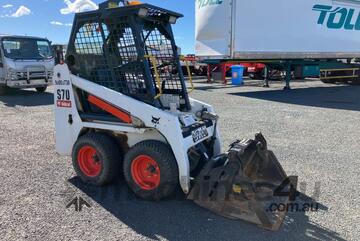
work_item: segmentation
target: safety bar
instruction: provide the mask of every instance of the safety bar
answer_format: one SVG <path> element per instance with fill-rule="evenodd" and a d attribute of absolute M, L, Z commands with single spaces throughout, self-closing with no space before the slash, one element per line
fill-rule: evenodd
<path fill-rule="evenodd" d="M 159 89 L 159 94 L 158 94 L 153 98 L 158 99 L 162 96 L 163 93 L 162 90 L 162 85 L 159 73 L 157 67 L 157 61 L 155 56 L 149 55 L 145 55 L 144 57 L 149 59 L 153 66 L 154 70 L 155 77 L 158 89 Z"/>
<path fill-rule="evenodd" d="M 180 59 L 181 60 L 185 62 L 186 68 L 188 73 L 190 85 L 191 85 L 191 90 L 187 92 L 189 93 L 189 94 L 193 92 L 195 88 L 193 83 L 192 74 L 190 69 L 189 62 L 184 56 L 181 56 Z"/>

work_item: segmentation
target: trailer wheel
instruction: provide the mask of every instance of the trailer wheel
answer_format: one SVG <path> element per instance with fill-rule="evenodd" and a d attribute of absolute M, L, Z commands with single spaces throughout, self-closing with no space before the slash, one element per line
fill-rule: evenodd
<path fill-rule="evenodd" d="M 40 93 L 44 93 L 46 91 L 47 87 L 46 86 L 44 87 L 38 87 L 37 86 L 36 91 Z"/>
<path fill-rule="evenodd" d="M 321 81 L 326 84 L 333 84 L 337 82 L 335 80 L 323 79 Z"/>
<path fill-rule="evenodd" d="M 129 151 L 125 156 L 123 166 L 124 176 L 131 190 L 139 197 L 146 200 L 158 200 L 171 196 L 178 186 L 178 169 L 176 160 L 169 146 L 159 141 L 145 141 L 140 143 L 139 143 L 129 150 Z"/>
<path fill-rule="evenodd" d="M 352 81 L 352 85 L 360 85 L 360 79 L 355 79 Z"/>
<path fill-rule="evenodd" d="M 74 146 L 72 156 L 73 166 L 78 176 L 83 182 L 98 186 L 102 186 L 111 182 L 119 174 L 119 170 L 121 159 L 121 154 L 118 146 L 116 142 L 111 136 L 101 133 L 91 133 L 80 137 Z"/>

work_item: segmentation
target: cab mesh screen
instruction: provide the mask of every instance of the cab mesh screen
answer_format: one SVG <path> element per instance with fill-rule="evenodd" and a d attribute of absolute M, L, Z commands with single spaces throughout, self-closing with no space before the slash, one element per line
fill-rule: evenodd
<path fill-rule="evenodd" d="M 129 17 L 123 16 L 104 20 L 92 19 L 82 23 L 76 32 L 74 46 L 76 54 L 76 71 L 78 75 L 100 85 L 104 86 L 127 95 L 135 97 L 142 100 L 146 98 L 153 100 L 152 90 L 159 94 L 159 88 L 163 88 L 163 93 L 179 94 L 183 93 L 182 88 L 181 80 L 179 76 L 177 64 L 179 60 L 174 57 L 174 49 L 173 44 L 164 27 L 160 24 L 148 23 L 144 24 L 144 28 L 139 30 L 138 34 L 139 38 L 135 41 L 134 31 L 129 22 Z M 160 86 L 158 86 L 158 80 L 155 74 L 154 63 L 149 56 L 155 57 L 156 66 L 160 81 Z"/>
<path fill-rule="evenodd" d="M 142 33 L 145 44 L 145 51 L 148 56 L 154 56 L 156 59 L 159 76 L 161 80 L 165 92 L 170 90 L 181 90 L 182 88 L 180 79 L 177 71 L 177 67 L 176 62 L 179 60 L 175 59 L 171 41 L 164 36 L 159 30 L 158 28 L 153 28 L 149 30 L 143 30 L 143 33 Z M 155 71 L 152 71 L 153 76 Z M 148 63 L 152 66 L 152 63 Z"/>
<path fill-rule="evenodd" d="M 79 72 L 80 76 L 98 84 L 128 95 L 133 95 L 146 94 L 146 87 L 144 83 L 143 70 L 143 65 L 139 61 L 132 31 L 128 24 L 126 24 L 126 18 L 118 20 L 115 25 L 111 20 L 106 23 L 100 23 L 97 21 L 88 22 L 82 25 L 76 35 L 75 42 L 75 48 L 77 56 L 77 62 L 80 66 Z"/>

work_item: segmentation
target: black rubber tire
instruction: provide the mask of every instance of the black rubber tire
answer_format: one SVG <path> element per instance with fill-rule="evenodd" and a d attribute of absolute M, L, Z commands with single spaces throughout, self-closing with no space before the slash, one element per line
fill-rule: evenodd
<path fill-rule="evenodd" d="M 36 91 L 40 93 L 44 93 L 46 91 L 47 87 L 46 86 L 44 87 L 38 87 L 37 86 Z"/>
<path fill-rule="evenodd" d="M 72 161 L 74 169 L 79 178 L 85 183 L 97 186 L 102 186 L 111 183 L 120 173 L 121 162 L 122 156 L 118 145 L 115 139 L 107 134 L 101 133 L 89 133 L 82 136 L 78 139 L 73 148 L 72 155 Z M 90 177 L 83 173 L 80 168 L 77 158 L 79 150 L 85 146 L 90 146 L 96 149 L 98 158 L 102 161 L 102 167 L 101 171 L 99 175 L 95 177 Z"/>
<path fill-rule="evenodd" d="M 7 93 L 9 88 L 6 86 L 0 86 L 0 96 L 8 94 Z"/>
<path fill-rule="evenodd" d="M 326 80 L 325 79 L 321 80 L 323 83 L 328 84 L 334 84 L 337 82 L 334 80 Z"/>
<path fill-rule="evenodd" d="M 360 79 L 354 79 L 351 84 L 354 85 L 360 85 Z"/>
<path fill-rule="evenodd" d="M 150 140 L 138 143 L 127 152 L 124 158 L 123 167 L 124 177 L 130 189 L 139 197 L 145 200 L 151 201 L 164 199 L 172 195 L 176 190 L 179 186 L 179 177 L 178 166 L 176 160 L 170 147 L 167 145 L 159 141 Z M 159 186 L 155 189 L 151 190 L 144 190 L 135 182 L 131 173 L 131 166 L 133 161 L 140 155 L 146 155 L 150 157 L 155 160 L 159 167 L 160 171 L 160 182 Z"/>

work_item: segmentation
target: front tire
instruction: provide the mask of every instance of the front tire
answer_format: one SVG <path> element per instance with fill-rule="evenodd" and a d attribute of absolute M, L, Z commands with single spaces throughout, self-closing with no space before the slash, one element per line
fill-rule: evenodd
<path fill-rule="evenodd" d="M 139 143 L 129 150 L 124 159 L 123 166 L 124 176 L 127 183 L 131 190 L 139 197 L 146 200 L 160 200 L 169 197 L 177 189 L 179 182 L 178 166 L 175 158 L 169 146 L 161 142 L 152 140 L 150 141 L 144 141 Z"/>
<path fill-rule="evenodd" d="M 97 186 L 102 186 L 111 182 L 119 174 L 119 170 L 121 159 L 121 153 L 115 139 L 106 134 L 100 133 L 91 133 L 83 136 L 78 139 L 74 146 L 72 156 L 73 166 L 79 178 L 85 183 Z"/>
<path fill-rule="evenodd" d="M 40 93 L 44 93 L 46 91 L 47 87 L 46 86 L 44 87 L 38 87 L 37 86 L 36 91 Z"/>
<path fill-rule="evenodd" d="M 6 86 L 0 86 L 0 96 L 8 94 L 7 93 L 9 88 Z"/>

